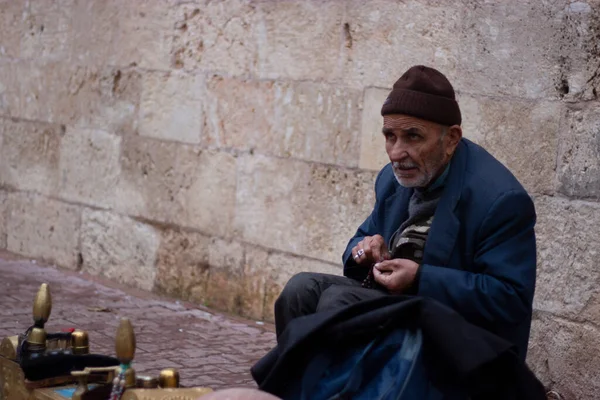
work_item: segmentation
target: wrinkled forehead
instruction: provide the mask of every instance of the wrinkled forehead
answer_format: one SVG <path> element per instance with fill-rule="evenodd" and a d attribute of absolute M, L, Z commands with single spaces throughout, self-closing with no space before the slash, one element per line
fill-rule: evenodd
<path fill-rule="evenodd" d="M 399 130 L 418 129 L 424 131 L 439 131 L 442 126 L 434 122 L 426 120 L 403 114 L 390 114 L 383 117 L 383 128 L 386 129 Z"/>

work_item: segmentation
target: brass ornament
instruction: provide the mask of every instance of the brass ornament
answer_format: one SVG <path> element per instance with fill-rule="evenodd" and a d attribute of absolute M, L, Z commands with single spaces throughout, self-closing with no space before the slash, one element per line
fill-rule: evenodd
<path fill-rule="evenodd" d="M 158 388 L 158 379 L 154 377 L 148 376 L 138 376 L 136 380 L 136 388 L 153 389 Z"/>
<path fill-rule="evenodd" d="M 10 360 L 15 360 L 17 355 L 18 340 L 18 336 L 11 336 L 3 339 L 0 343 L 0 357 L 4 357 Z"/>
<path fill-rule="evenodd" d="M 115 348 L 117 357 L 122 364 L 129 364 L 133 359 L 135 354 L 135 350 L 136 344 L 134 331 L 130 320 L 126 318 L 122 318 L 118 327 L 116 335 L 116 344 Z"/>
<path fill-rule="evenodd" d="M 179 373 L 177 369 L 173 368 L 168 368 L 161 370 L 158 381 L 161 388 L 179 388 Z"/>
<path fill-rule="evenodd" d="M 136 374 L 134 369 L 130 367 L 125 371 L 124 377 L 125 379 L 125 387 L 128 388 L 135 388 L 136 386 Z"/>
<path fill-rule="evenodd" d="M 48 321 L 51 311 L 52 306 L 52 302 L 50 290 L 48 284 L 43 283 L 40 287 L 37 293 L 34 301 L 33 310 L 33 317 L 36 324 L 41 322 L 43 327 L 44 323 Z"/>
<path fill-rule="evenodd" d="M 200 387 L 198 388 L 163 389 L 130 389 L 125 391 L 121 399 L 122 400 L 195 400 L 204 395 L 205 395 L 214 391 L 209 388 Z"/>
<path fill-rule="evenodd" d="M 72 396 L 72 400 L 81 400 L 84 394 L 88 393 L 88 378 L 90 374 L 86 371 L 73 371 L 70 373 L 78 379 L 78 384 L 75 391 L 74 391 Z"/>
<path fill-rule="evenodd" d="M 84 331 L 76 329 L 71 335 L 71 347 L 74 354 L 89 354 L 89 340 L 88 333 Z"/>
<path fill-rule="evenodd" d="M 28 343 L 42 349 L 45 349 L 46 345 L 46 340 L 47 336 L 46 332 L 43 328 L 35 327 L 29 332 L 27 339 Z"/>
<path fill-rule="evenodd" d="M 12 336 L 3 339 L 0 343 L 0 400 L 65 400 L 64 395 L 59 392 L 58 388 L 76 388 L 73 394 L 73 400 L 82 400 L 91 396 L 96 389 L 103 386 L 109 387 L 122 370 L 120 366 L 104 367 L 88 367 L 80 371 L 73 371 L 67 376 L 59 376 L 32 382 L 26 381 L 22 370 L 15 360 L 20 336 Z M 120 321 L 116 334 L 115 346 L 117 358 L 127 368 L 121 377 L 125 384 L 120 400 L 194 400 L 203 395 L 213 391 L 209 388 L 179 388 L 180 379 L 178 369 L 170 368 L 162 370 L 159 377 L 136 377 L 136 372 L 131 366 L 135 353 L 136 343 L 135 334 L 131 322 L 125 318 Z M 47 341 L 47 333 L 43 327 L 50 316 L 52 304 L 49 286 L 43 283 L 39 289 L 34 300 L 33 315 L 35 326 L 30 329 L 26 339 L 29 351 L 38 352 L 56 349 L 71 349 L 75 355 L 89 353 L 89 334 L 82 330 L 76 330 L 71 333 L 70 339 L 63 344 L 62 339 Z M 94 389 L 89 385 L 96 385 Z"/>

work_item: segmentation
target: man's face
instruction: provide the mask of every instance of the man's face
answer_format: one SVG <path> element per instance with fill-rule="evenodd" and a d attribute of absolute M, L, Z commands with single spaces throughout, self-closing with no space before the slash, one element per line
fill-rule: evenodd
<path fill-rule="evenodd" d="M 400 184 L 405 187 L 426 187 L 437 177 L 450 159 L 462 134 L 458 125 L 450 128 L 428 121 L 409 116 L 397 114 L 384 116 L 383 133 L 385 137 L 386 151 L 392 163 L 394 175 Z"/>

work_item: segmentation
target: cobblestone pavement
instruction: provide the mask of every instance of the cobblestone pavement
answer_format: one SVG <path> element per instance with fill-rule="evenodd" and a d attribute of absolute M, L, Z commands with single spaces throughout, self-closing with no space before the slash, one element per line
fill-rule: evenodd
<path fill-rule="evenodd" d="M 51 316 L 47 325 L 48 331 L 57 331 L 64 328 L 76 327 L 90 332 L 90 352 L 114 355 L 114 338 L 120 317 L 130 318 L 135 331 L 137 346 L 134 362 L 134 367 L 138 374 L 157 376 L 161 369 L 169 367 L 179 368 L 182 386 L 207 386 L 217 389 L 229 387 L 257 387 L 249 374 L 249 368 L 275 345 L 275 334 L 272 326 L 229 316 L 194 305 L 165 298 L 146 292 L 134 290 L 88 275 L 60 270 L 47 266 L 41 266 L 34 261 L 20 259 L 6 253 L 0 253 L 0 338 L 17 334 L 27 329 L 32 323 L 32 310 L 33 300 L 40 284 L 49 283 L 53 302 Z"/>

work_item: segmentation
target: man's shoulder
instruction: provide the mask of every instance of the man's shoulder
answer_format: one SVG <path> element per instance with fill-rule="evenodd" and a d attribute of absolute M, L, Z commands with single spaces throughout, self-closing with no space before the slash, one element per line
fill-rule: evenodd
<path fill-rule="evenodd" d="M 481 201 L 493 201 L 499 197 L 508 193 L 527 194 L 526 190 L 514 175 L 503 163 L 498 160 L 484 148 L 464 138 L 463 140 L 466 152 L 466 159 L 463 186 L 463 193 L 469 192 L 474 200 Z"/>

